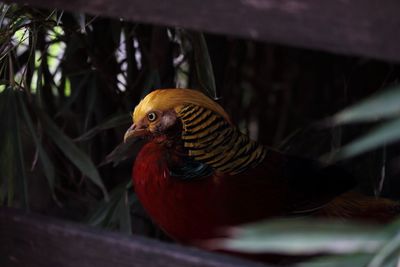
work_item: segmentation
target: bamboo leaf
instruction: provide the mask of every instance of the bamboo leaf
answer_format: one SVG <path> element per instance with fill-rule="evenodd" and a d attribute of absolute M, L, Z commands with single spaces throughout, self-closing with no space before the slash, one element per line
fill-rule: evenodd
<path fill-rule="evenodd" d="M 94 127 L 79 137 L 74 140 L 77 141 L 84 141 L 90 139 L 102 131 L 118 127 L 123 125 L 127 125 L 131 120 L 130 116 L 126 114 L 121 114 L 114 116 L 102 123 Z"/>
<path fill-rule="evenodd" d="M 42 108 L 44 103 L 43 98 L 43 72 L 42 65 L 44 64 L 40 64 L 35 71 L 37 76 L 36 84 L 35 86 L 37 94 L 36 101 L 37 99 L 37 105 Z M 35 62 L 38 62 L 38 59 L 39 55 L 35 55 L 34 57 L 35 58 Z"/>
<path fill-rule="evenodd" d="M 368 267 L 375 267 L 386 266 L 383 264 L 388 263 L 395 262 L 399 259 L 400 251 L 400 232 L 399 232 L 377 252 L 367 266 Z M 397 265 L 392 265 L 395 266 Z"/>
<path fill-rule="evenodd" d="M 88 223 L 94 226 L 100 226 L 109 228 L 113 228 L 118 227 L 120 231 L 126 233 L 131 234 L 130 208 L 130 204 L 128 201 L 128 190 L 130 190 L 131 182 L 123 183 L 118 186 L 110 192 L 110 201 L 108 202 L 102 201 L 87 219 Z"/>
<path fill-rule="evenodd" d="M 115 217 L 117 218 L 120 231 L 126 233 L 126 234 L 130 234 L 132 233 L 131 229 L 130 208 L 129 202 L 128 199 L 128 194 L 127 190 L 124 190 L 117 205 L 114 216 Z"/>
<path fill-rule="evenodd" d="M 4 20 L 5 17 L 7 13 L 10 8 L 10 5 L 8 5 L 2 4 L 0 10 L 1 10 L 0 23 L 0 28 L 2 27 Z"/>
<path fill-rule="evenodd" d="M 379 227 L 371 225 L 345 223 L 336 221 L 303 219 L 282 219 L 247 225 L 232 230 L 232 238 L 217 240 L 210 243 L 212 248 L 220 248 L 237 251 L 252 253 L 262 253 L 266 252 L 293 255 L 311 255 L 321 253 L 341 254 L 354 253 L 368 253 L 376 251 L 382 244 L 387 236 L 379 230 Z"/>
<path fill-rule="evenodd" d="M 356 253 L 356 254 L 343 255 L 339 255 L 320 257 L 298 264 L 297 267 L 338 267 L 336 266 L 345 267 L 363 267 L 371 260 L 372 256 L 371 254 L 360 254 Z"/>
<path fill-rule="evenodd" d="M 60 109 L 56 115 L 56 117 L 57 117 L 63 114 L 67 113 L 67 112 L 70 108 L 71 105 L 77 100 L 87 84 L 89 79 L 91 76 L 90 72 L 81 78 L 79 82 L 74 88 L 70 97 L 69 96 L 67 100 L 65 103 Z"/>
<path fill-rule="evenodd" d="M 49 185 L 50 191 L 54 200 L 58 202 L 57 198 L 55 194 L 55 171 L 54 166 L 48 155 L 42 145 L 36 133 L 30 116 L 27 110 L 26 105 L 23 101 L 21 97 L 19 97 L 19 103 L 20 109 L 30 132 L 32 138 L 38 151 L 38 155 L 45 175 Z"/>
<path fill-rule="evenodd" d="M 20 118 L 18 114 L 16 99 L 18 92 L 11 87 L 8 87 L 0 96 L 1 101 L 0 110 L 2 115 L 1 124 L 2 130 L 0 136 L 1 147 L 0 154 L 0 168 L 3 187 L 7 185 L 7 190 L 3 190 L 3 195 L 7 195 L 7 202 L 8 206 L 14 206 L 15 197 L 17 197 L 21 206 L 27 209 L 29 208 L 27 185 L 27 177 L 25 167 L 24 157 L 22 148 L 22 144 L 20 124 Z"/>
<path fill-rule="evenodd" d="M 57 19 L 56 23 L 57 27 L 59 24 L 60 26 L 61 20 L 64 14 L 64 10 L 61 10 L 61 11 Z"/>
<path fill-rule="evenodd" d="M 355 105 L 345 109 L 335 115 L 332 119 L 333 124 L 345 124 L 359 122 L 371 121 L 375 121 L 379 119 L 392 117 L 400 114 L 400 87 L 397 86 L 378 93 Z"/>
<path fill-rule="evenodd" d="M 3 194 L 1 201 L 2 203 L 7 200 L 7 206 L 13 206 L 14 200 L 15 179 L 14 178 L 14 160 L 13 137 L 10 125 L 10 121 L 13 119 L 10 113 L 11 108 L 10 108 L 12 89 L 8 86 L 0 95 L 0 110 L 1 114 L 0 125 L 2 130 L 0 132 L 0 169 L 2 185 L 2 190 Z"/>
<path fill-rule="evenodd" d="M 25 166 L 25 162 L 24 158 L 22 141 L 21 137 L 20 118 L 18 114 L 17 101 L 16 97 L 19 92 L 12 89 L 8 90 L 12 90 L 11 107 L 11 112 L 13 116 L 11 127 L 12 131 L 13 139 L 14 158 L 15 162 L 15 175 L 17 179 L 17 184 L 19 188 L 19 192 L 20 202 L 25 209 L 29 209 L 29 204 L 27 178 Z"/>
<path fill-rule="evenodd" d="M 114 210 L 115 210 L 119 200 L 119 196 L 122 194 L 122 190 L 119 186 L 110 192 L 109 202 L 104 201 L 100 202 L 96 208 L 89 216 L 87 220 L 87 223 L 94 226 L 108 227 L 110 224 L 110 220 L 112 216 Z"/>
<path fill-rule="evenodd" d="M 216 89 L 216 86 L 213 69 L 206 41 L 202 33 L 195 32 L 191 32 L 190 34 L 194 51 L 196 73 L 202 90 L 209 96 L 216 100 L 218 97 Z"/>
<path fill-rule="evenodd" d="M 399 118 L 383 124 L 375 128 L 369 133 L 364 136 L 359 138 L 347 145 L 340 149 L 337 153 L 335 157 L 340 159 L 352 157 L 368 151 L 383 145 L 392 143 L 396 141 L 400 140 L 400 118 Z"/>
<path fill-rule="evenodd" d="M 69 160 L 85 175 L 95 184 L 100 187 L 103 193 L 105 199 L 108 201 L 108 194 L 97 170 L 91 159 L 73 143 L 73 141 L 62 132 L 46 114 L 42 113 L 41 116 L 42 122 L 44 123 L 46 132 Z"/>
<path fill-rule="evenodd" d="M 137 154 L 142 143 L 140 139 L 132 139 L 127 142 L 127 143 L 123 142 L 118 145 L 113 151 L 109 153 L 101 163 L 100 166 L 105 165 L 110 163 L 114 163 L 113 164 L 114 167 L 118 165 L 121 162 Z"/>

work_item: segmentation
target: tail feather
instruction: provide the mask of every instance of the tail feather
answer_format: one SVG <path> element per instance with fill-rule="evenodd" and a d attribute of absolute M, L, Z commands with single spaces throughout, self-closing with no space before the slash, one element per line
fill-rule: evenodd
<path fill-rule="evenodd" d="M 400 203 L 395 201 L 384 198 L 378 198 L 364 195 L 354 191 L 350 191 L 337 197 L 318 211 L 317 216 L 341 218 L 346 219 L 360 219 L 375 222 L 384 223 L 393 220 L 396 216 L 400 215 Z"/>

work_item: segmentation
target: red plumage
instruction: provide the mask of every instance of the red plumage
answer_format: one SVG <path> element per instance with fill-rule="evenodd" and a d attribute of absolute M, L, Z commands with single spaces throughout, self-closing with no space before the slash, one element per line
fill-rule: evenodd
<path fill-rule="evenodd" d="M 215 174 L 206 178 L 193 181 L 186 181 L 172 178 L 167 164 L 179 160 L 173 148 L 168 148 L 156 140 L 148 143 L 142 148 L 136 159 L 133 171 L 133 179 L 136 193 L 142 204 L 156 224 L 160 226 L 163 230 L 173 238 L 181 242 L 190 243 L 205 239 L 217 237 L 221 232 L 223 227 L 235 225 L 258 220 L 266 217 L 282 215 L 284 190 L 281 184 L 270 180 L 260 179 L 259 171 L 275 171 L 266 168 L 253 170 L 235 177 L 227 177 Z"/>

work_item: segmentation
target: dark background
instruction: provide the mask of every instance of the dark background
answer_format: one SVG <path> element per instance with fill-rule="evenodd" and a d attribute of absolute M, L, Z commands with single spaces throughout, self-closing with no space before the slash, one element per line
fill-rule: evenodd
<path fill-rule="evenodd" d="M 398 64 L 361 57 L 347 56 L 211 34 L 203 34 L 183 29 L 163 27 L 57 11 L 51 11 L 13 5 L 6 15 L 6 27 L 2 27 L 2 57 L 0 65 L 5 66 L 0 73 L 3 87 L 0 95 L 4 128 L 14 119 L 18 120 L 21 136 L 14 144 L 21 145 L 26 176 L 11 175 L 12 179 L 2 181 L 1 204 L 29 209 L 43 214 L 84 222 L 103 227 L 153 236 L 162 236 L 143 212 L 129 184 L 131 167 L 140 144 L 136 143 L 127 150 L 120 146 L 125 131 L 130 125 L 129 114 L 144 95 L 156 88 L 173 88 L 178 83 L 207 92 L 206 87 L 211 84 L 209 72 L 214 74 L 217 100 L 227 111 L 239 128 L 264 144 L 291 154 L 318 159 L 368 131 L 373 124 L 337 127 L 321 126 L 322 121 L 344 108 L 376 92 L 396 84 L 400 75 Z M 399 168 L 398 147 L 392 145 L 343 162 L 343 166 L 353 173 L 359 181 L 361 190 L 373 194 L 398 198 L 400 194 L 397 179 Z M 104 202 L 101 190 L 71 162 L 62 146 L 56 145 L 47 128 L 43 114 L 47 114 L 75 145 L 93 161 L 110 195 L 110 201 Z M 8 100 L 5 88 L 12 88 L 27 108 L 35 130 L 55 170 L 51 186 L 43 173 L 46 166 L 37 155 L 38 151 L 21 110 L 14 111 L 5 104 Z M 17 29 L 27 29 L 29 34 L 25 42 L 28 48 L 25 52 L 8 51 L 5 43 L 13 47 L 19 46 L 11 38 Z M 46 59 L 53 57 L 49 48 L 52 43 L 62 43 L 66 45 L 57 65 L 58 78 Z M 3 170 L 18 174 L 17 156 L 10 161 L 3 160 Z M 32 88 L 35 73 L 41 77 Z M 7 151 L 2 151 L 2 158 L 11 158 Z M 62 33 L 54 34 L 56 26 L 62 28 Z M 21 82 L 18 73 L 26 78 L 26 83 Z M 11 195 L 10 183 L 16 185 Z M 9 132 L 4 131 L 2 143 Z M 114 118 L 113 123 L 103 123 Z M 383 188 L 378 187 L 383 178 Z"/>

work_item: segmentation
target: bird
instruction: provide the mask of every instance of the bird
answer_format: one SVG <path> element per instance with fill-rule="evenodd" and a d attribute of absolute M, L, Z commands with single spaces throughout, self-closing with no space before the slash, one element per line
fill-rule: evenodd
<path fill-rule="evenodd" d="M 356 183 L 351 174 L 336 166 L 325 166 L 317 161 L 283 153 L 259 143 L 240 131 L 233 123 L 225 110 L 216 102 L 198 90 L 173 88 L 154 90 L 141 100 L 132 113 L 133 123 L 123 136 L 125 142 L 138 138 L 144 139 L 145 143 L 137 155 L 133 166 L 132 177 L 136 195 L 150 217 L 169 237 L 180 243 L 201 247 L 204 241 L 222 237 L 227 234 L 221 229 L 271 218 L 309 216 L 348 219 L 361 219 L 384 222 L 391 220 L 400 211 L 398 203 L 387 199 L 379 199 L 359 193 L 354 190 Z"/>

